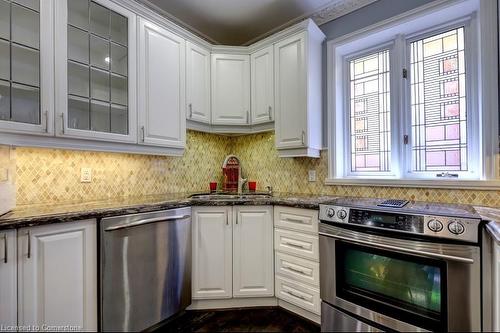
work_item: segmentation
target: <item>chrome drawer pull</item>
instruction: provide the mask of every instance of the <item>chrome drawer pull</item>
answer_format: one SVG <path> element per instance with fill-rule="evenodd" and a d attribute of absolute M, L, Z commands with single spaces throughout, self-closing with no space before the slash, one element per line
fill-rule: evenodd
<path fill-rule="evenodd" d="M 304 296 L 296 294 L 290 291 L 286 291 L 284 292 L 294 297 L 307 301 L 307 300 Z"/>
<path fill-rule="evenodd" d="M 190 217 L 190 215 L 178 215 L 180 216 L 159 217 L 155 218 L 145 219 L 137 221 L 121 224 L 107 228 L 105 231 L 113 231 L 127 228 L 139 226 L 152 223 L 172 221 L 185 219 Z"/>
<path fill-rule="evenodd" d="M 298 273 L 303 275 L 307 275 L 305 271 L 298 269 L 292 267 L 287 265 L 288 266 L 284 266 L 284 268 L 285 268 Z"/>

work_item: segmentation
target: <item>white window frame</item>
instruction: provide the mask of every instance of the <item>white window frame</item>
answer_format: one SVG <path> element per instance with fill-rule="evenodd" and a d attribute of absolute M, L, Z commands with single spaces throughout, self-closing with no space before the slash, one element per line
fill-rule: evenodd
<path fill-rule="evenodd" d="M 409 186 L 418 187 L 496 189 L 500 189 L 498 142 L 498 74 L 492 68 L 497 68 L 498 54 L 497 41 L 497 1 L 465 0 L 438 0 L 345 36 L 327 42 L 328 141 L 329 149 L 329 173 L 325 183 L 331 185 Z M 410 74 L 407 54 L 411 41 L 449 30 L 461 26 L 465 26 L 466 58 L 466 68 L 468 115 L 471 125 L 468 131 L 469 161 L 477 161 L 476 165 L 469 166 L 478 173 L 460 172 L 460 178 L 436 178 L 437 172 L 411 172 L 411 142 L 407 145 L 402 144 L 403 134 L 411 134 L 411 117 L 409 105 L 410 77 L 403 79 L 401 73 L 402 68 L 407 68 Z M 391 172 L 386 174 L 376 173 L 350 173 L 350 142 L 349 131 L 345 119 L 349 113 L 348 96 L 349 87 L 347 83 L 346 62 L 352 55 L 373 52 L 390 43 L 394 45 L 391 55 L 391 139 L 401 141 L 391 145 Z M 470 88 L 478 86 L 477 92 Z M 483 109 L 485 112 L 472 112 Z M 475 127 L 479 133 L 473 131 Z"/>

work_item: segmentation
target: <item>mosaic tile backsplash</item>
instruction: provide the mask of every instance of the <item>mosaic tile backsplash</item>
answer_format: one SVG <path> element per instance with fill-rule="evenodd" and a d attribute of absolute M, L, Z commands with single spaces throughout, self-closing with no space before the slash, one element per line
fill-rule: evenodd
<path fill-rule="evenodd" d="M 500 191 L 490 191 L 379 187 L 351 186 L 327 186 L 322 183 L 327 175 L 327 158 L 325 150 L 319 159 L 301 158 L 278 158 L 273 133 L 267 133 L 236 137 L 231 137 L 188 131 L 186 152 L 183 157 L 170 157 L 48 149 L 30 148 L 16 148 L 17 170 L 17 205 L 87 202 L 113 198 L 160 194 L 165 193 L 207 191 L 209 182 L 215 180 L 220 183 L 222 179 L 221 165 L 226 154 L 235 154 L 241 158 L 244 176 L 257 181 L 259 189 L 264 189 L 266 185 L 272 185 L 276 192 L 285 192 L 347 196 L 402 198 L 425 201 L 459 203 L 500 207 Z M 80 183 L 80 170 L 83 166 L 92 168 L 92 183 Z M 309 169 L 317 170 L 317 182 L 308 182 L 307 177 Z"/>

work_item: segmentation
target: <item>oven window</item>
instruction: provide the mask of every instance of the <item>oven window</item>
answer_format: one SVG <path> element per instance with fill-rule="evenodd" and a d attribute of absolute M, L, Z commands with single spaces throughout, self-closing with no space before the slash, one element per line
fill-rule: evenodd
<path fill-rule="evenodd" d="M 370 248 L 341 242 L 337 242 L 336 256 L 337 260 L 337 293 L 342 297 L 366 307 L 370 307 L 376 311 L 385 313 L 391 316 L 398 314 L 405 317 L 406 321 L 412 322 L 421 327 L 424 323 L 427 328 L 434 329 L 436 324 L 446 322 L 444 299 L 446 301 L 444 284 L 446 280 L 446 268 L 445 263 L 441 261 Z"/>

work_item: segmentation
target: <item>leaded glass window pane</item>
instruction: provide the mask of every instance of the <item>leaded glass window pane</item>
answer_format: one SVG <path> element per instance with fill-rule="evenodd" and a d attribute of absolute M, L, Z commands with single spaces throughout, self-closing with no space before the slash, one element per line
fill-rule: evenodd
<path fill-rule="evenodd" d="M 467 171 L 467 130 L 466 75 L 464 49 L 464 28 L 460 27 L 443 33 L 415 41 L 410 44 L 411 78 L 411 111 L 413 171 Z"/>
<path fill-rule="evenodd" d="M 351 150 L 351 172 L 385 172 L 390 171 L 391 142 L 390 127 L 390 71 L 389 50 L 385 50 L 354 59 L 349 62 L 350 74 L 350 128 Z"/>

